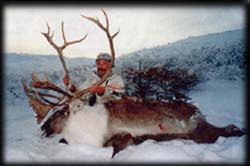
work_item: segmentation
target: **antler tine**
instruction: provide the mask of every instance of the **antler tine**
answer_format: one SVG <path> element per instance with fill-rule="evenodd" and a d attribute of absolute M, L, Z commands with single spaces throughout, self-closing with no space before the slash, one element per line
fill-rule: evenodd
<path fill-rule="evenodd" d="M 118 31 L 110 37 L 112 37 L 113 40 L 118 34 L 119 34 L 120 30 L 118 27 Z"/>
<path fill-rule="evenodd" d="M 106 28 L 101 24 L 98 18 L 89 17 L 84 15 L 80 15 L 84 18 L 85 18 L 94 23 L 104 31 L 106 32 Z"/>
<path fill-rule="evenodd" d="M 64 30 L 64 24 L 63 20 L 61 24 L 62 28 L 62 34 L 64 42 L 64 45 L 66 45 L 67 41 L 66 43 L 66 38 Z"/>
<path fill-rule="evenodd" d="M 52 90 L 62 94 L 68 97 L 74 97 L 68 93 L 60 88 L 60 87 L 57 86 L 52 83 L 45 81 L 41 82 L 43 81 L 36 81 L 38 82 L 33 82 L 32 81 L 31 86 L 38 89 L 43 89 Z"/>
<path fill-rule="evenodd" d="M 106 28 L 108 32 L 109 30 L 109 21 L 106 13 L 102 8 L 101 10 L 103 13 L 105 17 L 106 23 Z"/>
<path fill-rule="evenodd" d="M 59 96 L 57 96 L 50 94 L 43 93 L 29 89 L 28 90 L 26 86 L 26 91 L 29 93 L 36 94 L 40 96 L 48 97 L 56 99 L 59 101 L 61 101 L 63 98 Z"/>
<path fill-rule="evenodd" d="M 50 34 L 50 27 L 48 23 L 46 22 L 48 30 L 47 34 L 46 35 L 50 38 L 52 39 L 54 35 L 55 31 L 54 29 L 51 35 Z"/>
<path fill-rule="evenodd" d="M 47 33 L 41 32 L 44 34 L 49 36 L 50 32 L 50 27 L 47 21 L 46 23 L 48 31 Z"/>
<path fill-rule="evenodd" d="M 48 31 L 47 33 L 43 32 L 41 32 L 45 37 L 49 43 L 53 46 L 53 48 L 57 49 L 59 47 L 55 44 L 57 43 L 54 43 L 54 41 L 52 39 L 54 35 L 54 31 L 55 32 L 54 30 L 51 36 L 50 33 L 50 27 L 48 23 L 46 22 L 47 27 Z"/>
<path fill-rule="evenodd" d="M 41 95 L 43 94 L 37 92 L 36 90 L 35 93 L 35 94 L 40 97 L 40 99 L 52 106 L 54 106 L 52 108 L 56 106 L 61 106 L 61 104 L 58 104 L 62 101 L 60 99 L 57 103 L 53 102 L 50 101 L 45 98 L 45 95 Z"/>
<path fill-rule="evenodd" d="M 66 37 L 64 29 L 64 22 L 61 23 L 62 29 L 62 34 L 64 42 L 64 44 L 60 47 L 63 49 L 69 45 L 81 42 L 82 41 L 86 38 L 88 34 L 87 34 L 78 40 L 76 40 L 68 42 L 66 39 Z"/>

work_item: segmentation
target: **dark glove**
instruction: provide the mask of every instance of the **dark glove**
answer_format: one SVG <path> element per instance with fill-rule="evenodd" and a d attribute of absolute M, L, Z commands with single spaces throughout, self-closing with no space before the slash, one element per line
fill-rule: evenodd
<path fill-rule="evenodd" d="M 96 102 L 96 94 L 92 94 L 92 95 L 89 99 L 89 106 L 93 106 Z"/>

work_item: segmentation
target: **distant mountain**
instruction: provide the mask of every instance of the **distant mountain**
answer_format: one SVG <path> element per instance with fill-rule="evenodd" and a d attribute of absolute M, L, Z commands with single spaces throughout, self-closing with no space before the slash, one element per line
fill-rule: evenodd
<path fill-rule="evenodd" d="M 62 65 L 58 56 L 59 55 L 39 55 L 25 54 L 7 53 L 9 54 L 5 54 L 5 59 L 4 57 L 5 63 L 5 69 L 7 73 L 19 73 L 22 75 L 26 73 L 30 73 L 33 71 L 38 72 L 42 72 L 42 71 L 46 72 L 57 71 L 63 70 Z M 70 58 L 64 57 L 65 61 L 66 64 L 68 68 L 83 65 L 87 65 L 89 66 L 94 65 L 94 59 L 90 58 Z"/>

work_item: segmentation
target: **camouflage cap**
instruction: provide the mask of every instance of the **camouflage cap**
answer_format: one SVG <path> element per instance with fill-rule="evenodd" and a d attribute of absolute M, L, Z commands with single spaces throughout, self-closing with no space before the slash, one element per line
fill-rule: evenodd
<path fill-rule="evenodd" d="M 112 56 L 107 53 L 101 53 L 99 54 L 98 55 L 96 59 L 96 61 L 99 60 L 103 59 L 104 60 L 110 61 L 111 62 L 112 57 L 110 57 Z"/>

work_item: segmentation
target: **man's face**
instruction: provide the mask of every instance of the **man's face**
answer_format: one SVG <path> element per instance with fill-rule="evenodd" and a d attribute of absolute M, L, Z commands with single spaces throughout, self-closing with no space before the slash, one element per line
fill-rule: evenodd
<path fill-rule="evenodd" d="M 96 64 L 97 68 L 97 73 L 100 78 L 102 78 L 105 74 L 107 70 L 111 67 L 111 62 L 110 62 L 106 60 L 100 59 L 101 60 L 97 60 Z"/>

